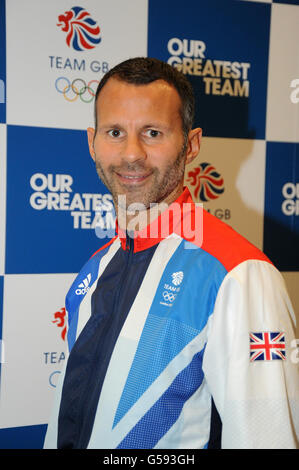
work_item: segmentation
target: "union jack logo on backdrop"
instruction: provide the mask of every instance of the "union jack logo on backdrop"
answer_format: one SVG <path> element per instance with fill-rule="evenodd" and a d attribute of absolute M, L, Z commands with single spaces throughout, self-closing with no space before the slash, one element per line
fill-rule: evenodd
<path fill-rule="evenodd" d="M 250 361 L 252 362 L 258 360 L 270 361 L 271 360 L 286 360 L 285 341 L 285 334 L 282 332 L 258 332 L 256 333 L 250 333 Z"/>
<path fill-rule="evenodd" d="M 80 51 L 93 49 L 101 41 L 100 32 L 100 28 L 96 22 L 84 8 L 76 6 L 58 17 L 59 22 L 57 26 L 61 27 L 63 31 L 67 33 L 66 40 L 67 45 L 74 48 L 75 50 Z"/>
<path fill-rule="evenodd" d="M 65 322 L 66 324 L 66 311 L 65 306 L 58 311 L 54 313 L 54 316 L 55 320 L 52 320 L 52 323 L 56 323 L 57 327 L 62 328 L 61 335 L 61 337 L 64 341 L 65 339 L 67 328 Z"/>

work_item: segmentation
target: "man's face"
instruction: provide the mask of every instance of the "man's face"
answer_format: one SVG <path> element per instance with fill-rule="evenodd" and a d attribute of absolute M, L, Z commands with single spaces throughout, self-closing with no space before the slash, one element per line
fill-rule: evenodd
<path fill-rule="evenodd" d="M 102 89 L 98 99 L 97 106 L 98 129 L 94 135 L 93 129 L 88 129 L 90 152 L 95 161 L 98 174 L 111 193 L 117 205 L 119 195 L 126 196 L 126 207 L 133 203 L 141 203 L 148 208 L 151 203 L 157 203 L 163 201 L 169 204 L 174 201 L 182 189 L 186 156 L 180 111 L 181 102 L 177 90 L 161 79 L 146 85 L 133 85 L 111 78 Z"/>

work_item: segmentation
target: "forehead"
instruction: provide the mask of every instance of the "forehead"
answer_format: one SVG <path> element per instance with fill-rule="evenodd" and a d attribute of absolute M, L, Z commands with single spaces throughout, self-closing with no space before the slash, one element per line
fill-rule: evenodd
<path fill-rule="evenodd" d="M 156 117 L 162 120 L 170 120 L 180 118 L 181 99 L 177 91 L 174 87 L 163 80 L 157 80 L 148 84 L 140 85 L 130 84 L 115 78 L 110 78 L 104 86 L 99 94 L 97 101 L 97 119 L 102 121 L 120 117 L 130 120 L 133 119 L 143 119 Z"/>

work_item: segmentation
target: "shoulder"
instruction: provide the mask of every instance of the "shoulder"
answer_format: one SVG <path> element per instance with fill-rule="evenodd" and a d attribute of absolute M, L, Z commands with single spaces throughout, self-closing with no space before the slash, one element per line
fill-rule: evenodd
<path fill-rule="evenodd" d="M 244 237 L 228 225 L 204 210 L 203 219 L 203 239 L 202 248 L 218 259 L 225 268 L 230 271 L 242 262 L 249 260 L 259 260 L 271 263 L 267 256 L 259 249 L 251 243 Z"/>
<path fill-rule="evenodd" d="M 90 301 L 91 295 L 96 286 L 96 282 L 101 272 L 119 248 L 119 243 L 117 243 L 117 237 L 114 237 L 93 254 L 85 264 L 73 282 L 66 296 L 65 305 L 68 316 L 68 323 L 69 327 L 68 332 L 68 339 L 69 349 L 71 349 L 78 335 L 78 332 L 80 332 L 90 316 Z"/>
<path fill-rule="evenodd" d="M 260 260 L 272 264 L 266 255 L 258 248 L 251 243 L 243 236 L 227 224 L 205 210 L 201 204 L 194 202 L 187 187 L 180 197 L 181 215 L 174 224 L 174 232 L 187 241 L 200 248 L 219 261 L 226 270 L 227 273 L 243 262 L 249 260 Z"/>
<path fill-rule="evenodd" d="M 205 210 L 202 210 L 202 226 L 201 249 L 205 251 L 217 259 L 225 268 L 228 272 L 230 271 L 243 262 L 249 260 L 256 260 L 265 261 L 271 264 L 269 259 L 260 249 L 255 246 L 244 237 L 226 223 L 222 221 Z"/>
<path fill-rule="evenodd" d="M 76 277 L 71 286 L 67 294 L 66 299 L 66 303 L 68 310 L 70 305 L 70 304 L 74 304 L 76 308 L 81 302 L 85 295 L 89 290 L 98 277 L 99 270 L 99 266 L 102 260 L 108 253 L 115 241 L 117 237 L 113 237 L 109 242 L 104 245 L 92 255 L 84 265 Z"/>
<path fill-rule="evenodd" d="M 95 257 L 102 257 L 107 252 L 111 245 L 115 242 L 118 237 L 116 236 L 115 236 L 111 239 L 105 244 L 95 252 L 94 252 L 90 258 L 91 259 L 93 259 Z"/>

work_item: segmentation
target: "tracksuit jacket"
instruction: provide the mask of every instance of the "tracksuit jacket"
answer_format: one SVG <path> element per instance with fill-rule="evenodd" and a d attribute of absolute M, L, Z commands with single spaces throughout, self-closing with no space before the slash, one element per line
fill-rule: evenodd
<path fill-rule="evenodd" d="M 136 232 L 132 238 L 117 229 L 117 235 L 91 257 L 76 278 L 66 297 L 66 308 L 68 315 L 68 359 L 57 386 L 55 401 L 45 440 L 44 448 L 149 449 L 260 448 L 297 448 L 299 432 L 299 398 L 298 357 L 294 332 L 295 316 L 281 275 L 266 256 L 230 227 L 195 204 L 186 188 L 179 198 L 158 218 L 142 231 Z"/>

